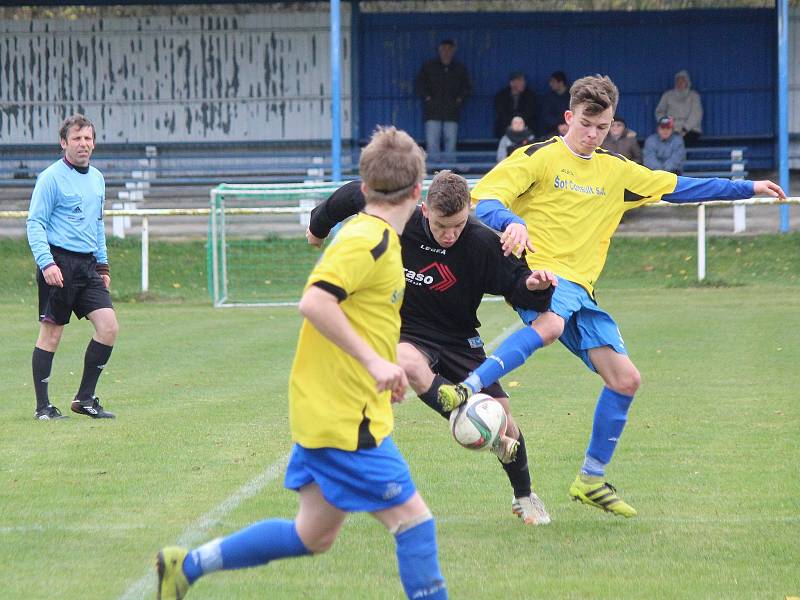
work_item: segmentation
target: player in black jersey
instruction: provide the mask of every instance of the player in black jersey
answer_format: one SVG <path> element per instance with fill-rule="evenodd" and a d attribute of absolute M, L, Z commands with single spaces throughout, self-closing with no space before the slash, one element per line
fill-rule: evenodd
<path fill-rule="evenodd" d="M 454 381 L 460 381 L 486 359 L 483 344 L 477 330 L 480 324 L 476 314 L 484 294 L 502 295 L 513 305 L 522 304 L 544 310 L 548 308 L 556 278 L 548 271 L 530 271 L 523 259 L 504 256 L 496 234 L 470 215 L 470 192 L 465 179 L 448 171 L 442 171 L 434 177 L 423 205 L 416 209 L 401 236 L 402 257 L 406 278 L 406 288 L 401 313 L 401 332 L 397 359 L 408 375 L 409 384 L 425 403 L 446 418 L 450 415 L 441 409 L 437 397 L 439 386 Z M 514 490 L 512 510 L 526 525 L 546 524 L 551 521 L 544 506 L 532 489 L 524 438 L 510 412 L 508 394 L 496 383 L 482 390 L 503 404 L 508 418 L 507 436 L 495 450 Z M 336 224 L 361 210 L 365 202 L 358 180 L 343 186 L 312 211 L 307 237 L 310 244 L 320 246 Z"/>

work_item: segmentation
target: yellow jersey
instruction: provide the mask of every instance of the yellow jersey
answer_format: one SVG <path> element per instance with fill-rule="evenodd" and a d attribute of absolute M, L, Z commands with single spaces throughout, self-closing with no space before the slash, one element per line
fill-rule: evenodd
<path fill-rule="evenodd" d="M 375 381 L 360 363 L 319 332 L 308 320 L 303 320 L 290 377 L 289 394 L 289 415 L 293 440 L 306 448 L 328 447 L 350 450 L 377 446 L 393 429 L 393 415 L 389 391 L 378 394 Z M 405 287 L 399 237 L 389 224 L 379 218 L 362 213 L 343 226 L 310 274 L 305 288 L 316 285 L 337 296 L 340 306 L 354 330 L 384 359 L 395 363 L 400 329 L 399 313 Z"/>
<path fill-rule="evenodd" d="M 496 166 L 479 181 L 472 192 L 473 202 L 495 199 L 524 220 L 535 252 L 526 254 L 530 269 L 547 269 L 564 278 L 579 284 L 593 296 L 595 284 L 605 263 L 612 236 L 625 212 L 633 208 L 659 201 L 663 195 L 674 192 L 678 177 L 672 173 L 651 170 L 612 152 L 599 148 L 588 158 L 573 153 L 560 136 L 545 141 L 520 148 Z"/>

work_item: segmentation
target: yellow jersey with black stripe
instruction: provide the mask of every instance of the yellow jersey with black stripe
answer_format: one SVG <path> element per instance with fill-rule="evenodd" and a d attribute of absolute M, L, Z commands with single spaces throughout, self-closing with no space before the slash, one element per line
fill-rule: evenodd
<path fill-rule="evenodd" d="M 375 381 L 360 363 L 319 332 L 307 319 L 303 321 L 290 377 L 289 396 L 290 423 L 293 440 L 306 448 L 327 447 L 352 450 L 377 446 L 393 429 L 393 415 L 389 391 L 378 394 Z M 390 225 L 377 217 L 361 213 L 343 226 L 310 274 L 305 288 L 316 285 L 336 296 L 340 306 L 354 330 L 384 359 L 395 363 L 400 329 L 400 312 L 405 285 L 399 238 Z"/>
<path fill-rule="evenodd" d="M 494 198 L 524 220 L 535 252 L 526 254 L 531 269 L 547 269 L 564 278 L 579 284 L 591 294 L 604 265 L 612 236 L 625 212 L 642 205 L 659 201 L 663 195 L 674 192 L 678 176 L 664 171 L 654 171 L 604 149 L 597 149 L 587 158 L 572 152 L 561 137 L 554 137 L 546 141 L 518 149 L 484 176 L 472 191 L 473 202 Z"/>

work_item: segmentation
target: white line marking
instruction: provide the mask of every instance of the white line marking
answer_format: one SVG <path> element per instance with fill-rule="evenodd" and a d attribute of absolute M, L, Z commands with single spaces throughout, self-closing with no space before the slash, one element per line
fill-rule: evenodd
<path fill-rule="evenodd" d="M 261 492 L 266 486 L 279 477 L 288 461 L 288 454 L 271 465 L 264 471 L 244 485 L 221 503 L 184 530 L 176 544 L 189 547 L 207 536 L 207 532 L 233 510 L 243 502 Z M 144 599 L 147 594 L 153 595 L 155 588 L 155 570 L 151 568 L 122 594 L 118 600 L 137 600 Z M 518 320 L 506 328 L 486 346 L 486 351 L 491 350 L 498 345 L 512 332 L 522 327 L 522 322 Z M 413 390 L 408 392 L 406 398 L 414 396 Z"/>
<path fill-rule="evenodd" d="M 243 502 L 261 492 L 266 486 L 279 477 L 288 461 L 288 454 L 268 467 L 258 475 L 246 483 L 230 496 L 217 506 L 205 514 L 185 529 L 178 540 L 177 544 L 183 546 L 191 546 L 206 537 L 210 529 L 216 525 L 229 513 L 235 509 Z M 136 600 L 145 598 L 147 594 L 153 595 L 155 588 L 155 570 L 151 569 L 133 584 L 120 596 L 118 600 Z"/>

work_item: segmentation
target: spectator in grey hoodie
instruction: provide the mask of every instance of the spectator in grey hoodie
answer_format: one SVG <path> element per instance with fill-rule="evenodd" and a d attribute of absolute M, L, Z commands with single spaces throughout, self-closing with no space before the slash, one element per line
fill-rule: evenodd
<path fill-rule="evenodd" d="M 682 172 L 685 159 L 685 148 L 683 138 L 674 131 L 673 121 L 670 117 L 666 116 L 658 120 L 657 132 L 652 134 L 646 139 L 644 147 L 644 166 L 654 170 L 668 171 L 680 175 Z"/>
<path fill-rule="evenodd" d="M 698 92 L 691 89 L 691 80 L 686 70 L 680 70 L 675 75 L 675 89 L 668 90 L 663 94 L 655 110 L 656 120 L 669 115 L 674 121 L 675 132 L 682 136 L 686 146 L 694 145 L 702 134 L 701 124 L 703 115 L 703 110 L 700 96 Z"/>

